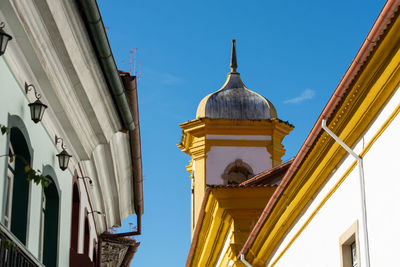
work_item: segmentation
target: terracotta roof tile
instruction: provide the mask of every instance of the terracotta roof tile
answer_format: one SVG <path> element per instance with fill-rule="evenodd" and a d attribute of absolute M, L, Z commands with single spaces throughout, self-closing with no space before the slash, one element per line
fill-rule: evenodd
<path fill-rule="evenodd" d="M 291 165 L 294 159 L 295 158 L 293 158 L 288 161 L 281 164 L 273 168 L 258 174 L 247 180 L 241 183 L 241 185 L 246 186 L 255 185 L 274 184 L 272 185 L 277 184 L 277 180 L 281 180 Z"/>
<path fill-rule="evenodd" d="M 314 146 L 322 131 L 321 126 L 322 119 L 326 119 L 329 121 L 331 114 L 333 114 L 342 100 L 348 94 L 348 88 L 357 75 L 359 75 L 362 68 L 376 48 L 378 43 L 382 38 L 386 31 L 389 25 L 393 23 L 396 14 L 400 5 L 400 0 L 388 0 L 369 33 L 352 63 L 337 87 L 331 98 L 328 102 L 299 151 L 290 167 L 288 169 L 276 191 L 268 202 L 258 221 L 249 236 L 245 244 L 239 253 L 239 255 L 243 254 L 246 255 L 254 242 L 261 229 L 268 219 L 277 202 L 283 194 L 284 191 L 290 183 L 294 175 L 303 162 L 309 152 Z"/>
<path fill-rule="evenodd" d="M 206 184 L 207 188 L 214 189 L 214 188 L 219 189 L 236 188 L 245 188 L 262 187 L 271 187 L 276 185 L 264 184 L 248 184 L 250 185 L 242 184 L 231 184 L 227 185 L 221 184 L 219 185 L 207 185 Z"/>

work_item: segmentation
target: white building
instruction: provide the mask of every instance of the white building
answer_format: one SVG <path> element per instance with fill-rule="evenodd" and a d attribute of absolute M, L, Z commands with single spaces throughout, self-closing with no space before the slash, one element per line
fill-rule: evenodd
<path fill-rule="evenodd" d="M 121 237 L 103 233 L 109 228 L 120 225 L 122 220 L 133 213 L 137 213 L 138 223 L 136 231 L 124 235 L 140 234 L 140 217 L 143 211 L 141 159 L 136 88 L 136 80 L 127 74 L 118 72 L 108 42 L 96 1 L 32 0 L 25 1 L 3 0 L 0 4 L 0 21 L 5 24 L 4 31 L 14 38 L 9 42 L 4 55 L 0 56 L 0 124 L 8 128 L 8 134 L 0 136 L 0 230 L 0 266 L 99 266 L 104 259 L 103 266 L 115 266 L 132 256 L 138 245 L 134 239 L 121 246 L 116 258 L 109 253 L 116 253 L 114 243 L 118 243 Z M 40 101 L 48 106 L 40 123 L 32 122 L 28 105 L 36 100 L 34 90 L 25 92 L 25 84 L 33 86 L 41 96 Z M 27 181 L 26 165 L 38 171 L 52 182 L 46 188 Z M 62 138 L 68 153 L 72 155 L 67 170 L 61 171 L 56 155 L 62 150 L 61 144 L 55 144 L 55 136 Z M 16 155 L 13 161 L 8 157 L 10 153 Z M 108 262 L 111 257 L 115 263 Z M 21 265 L 27 261 L 30 265 Z M 102 242 L 103 235 L 106 241 Z"/>
<path fill-rule="evenodd" d="M 397 266 L 399 262 L 397 251 L 400 232 L 398 225 L 400 221 L 399 209 L 400 181 L 398 177 L 400 167 L 396 150 L 400 145 L 400 120 L 399 116 L 400 106 L 400 0 L 388 0 L 358 53 L 313 128 L 276 191 L 266 206 L 258 222 L 240 252 L 235 266 L 344 266 Z"/>

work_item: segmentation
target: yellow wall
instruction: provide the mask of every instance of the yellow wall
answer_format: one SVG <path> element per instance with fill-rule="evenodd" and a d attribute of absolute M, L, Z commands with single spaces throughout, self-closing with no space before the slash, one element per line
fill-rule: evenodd
<path fill-rule="evenodd" d="M 205 192 L 207 179 L 206 174 L 206 163 L 207 153 L 212 146 L 230 146 L 265 147 L 271 155 L 272 167 L 281 164 L 281 158 L 285 152 L 282 143 L 283 139 L 294 127 L 287 122 L 283 122 L 278 119 L 250 121 L 251 120 L 237 120 L 209 119 L 200 119 L 187 122 L 180 125 L 183 131 L 182 140 L 178 147 L 184 152 L 191 156 L 190 165 L 186 167 L 190 174 L 194 188 L 192 195 L 191 212 L 191 223 L 192 235 L 200 212 Z M 206 140 L 206 134 L 219 135 L 256 135 L 271 136 L 271 141 L 239 140 Z"/>

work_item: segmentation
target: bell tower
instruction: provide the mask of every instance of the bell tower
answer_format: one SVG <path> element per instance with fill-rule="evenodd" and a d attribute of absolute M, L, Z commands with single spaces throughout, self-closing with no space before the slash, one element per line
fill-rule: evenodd
<path fill-rule="evenodd" d="M 217 91 L 206 96 L 199 104 L 196 115 L 196 119 L 180 124 L 182 131 L 182 138 L 178 146 L 181 150 L 191 156 L 190 163 L 187 167 L 191 180 L 191 228 L 192 236 L 199 214 L 207 185 L 237 185 L 259 173 L 281 164 L 281 158 L 285 152 L 282 144 L 283 138 L 295 127 L 278 119 L 276 110 L 272 103 L 264 97 L 246 88 L 237 71 L 237 63 L 235 41 L 233 39 L 230 69 L 225 84 Z"/>

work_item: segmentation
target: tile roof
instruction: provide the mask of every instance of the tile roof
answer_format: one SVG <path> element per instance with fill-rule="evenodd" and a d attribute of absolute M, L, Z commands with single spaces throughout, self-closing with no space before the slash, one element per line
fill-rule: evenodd
<path fill-rule="evenodd" d="M 353 61 L 328 102 L 299 151 L 274 194 L 271 198 L 249 236 L 245 244 L 238 255 L 246 255 L 257 237 L 261 229 L 268 219 L 276 204 L 292 180 L 296 172 L 315 144 L 322 132 L 321 123 L 322 119 L 329 119 L 346 96 L 352 81 L 360 74 L 362 69 L 376 48 L 389 27 L 393 22 L 400 5 L 400 0 L 388 0 L 369 33 Z"/>
<path fill-rule="evenodd" d="M 215 185 L 210 185 L 206 184 L 207 188 L 214 189 L 220 189 L 237 188 L 245 188 L 262 187 L 271 187 L 276 185 L 266 184 L 248 184 L 250 185 L 244 184 L 229 184 L 227 185 L 223 184 Z"/>
<path fill-rule="evenodd" d="M 247 180 L 241 183 L 240 185 L 245 186 L 266 185 L 273 185 L 278 184 L 283 177 L 284 176 L 291 165 L 294 159 L 294 158 L 291 159 L 273 168 L 258 174 Z"/>

